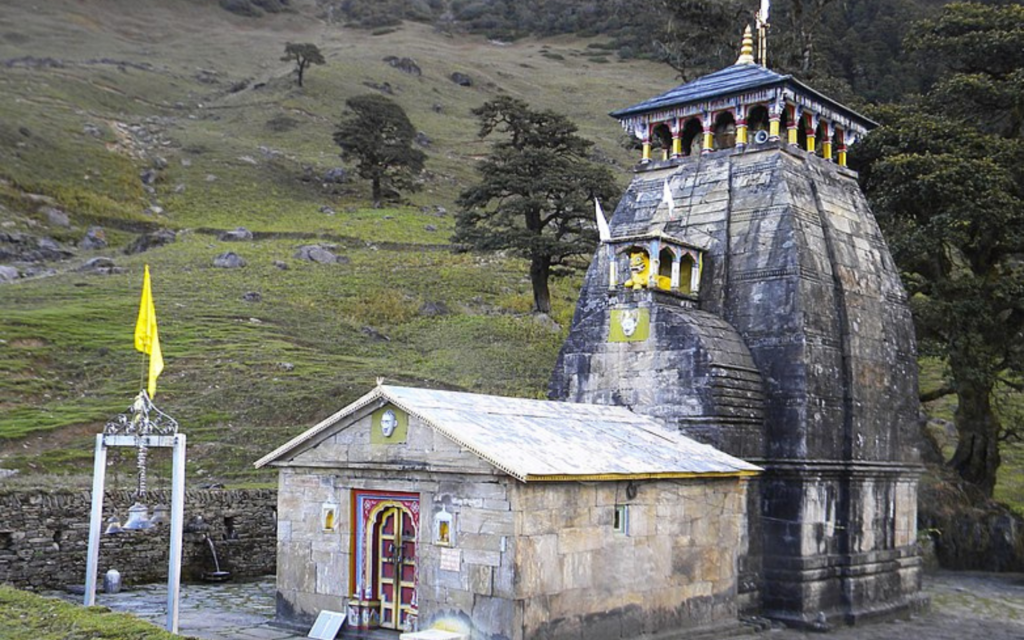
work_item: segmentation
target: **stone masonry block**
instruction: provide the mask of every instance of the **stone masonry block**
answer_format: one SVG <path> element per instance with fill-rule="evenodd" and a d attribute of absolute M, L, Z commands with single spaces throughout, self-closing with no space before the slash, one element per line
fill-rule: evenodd
<path fill-rule="evenodd" d="M 558 552 L 563 555 L 576 553 L 598 549 L 604 546 L 613 533 L 610 529 L 606 529 L 595 527 L 587 527 L 583 528 L 565 528 L 558 532 Z"/>
<path fill-rule="evenodd" d="M 514 598 L 516 594 L 515 589 L 516 584 L 515 567 L 513 563 L 508 558 L 509 553 L 504 556 L 502 566 L 492 568 L 492 595 L 504 598 Z"/>
<path fill-rule="evenodd" d="M 562 558 L 562 581 L 564 589 L 591 589 L 598 583 L 594 582 L 594 555 L 589 552 L 574 553 L 564 554 Z"/>
<path fill-rule="evenodd" d="M 475 594 L 489 596 L 493 594 L 493 584 L 492 575 L 495 570 L 494 567 L 468 561 L 467 560 L 469 576 L 469 590 Z"/>
<path fill-rule="evenodd" d="M 546 595 L 556 593 L 561 590 L 561 579 L 560 560 L 558 552 L 558 536 L 553 534 L 524 537 L 517 542 L 518 552 L 518 565 L 521 593 Z"/>
<path fill-rule="evenodd" d="M 501 566 L 501 555 L 500 551 L 463 549 L 463 562 L 467 565 L 485 565 L 491 567 Z"/>
<path fill-rule="evenodd" d="M 505 599 L 477 595 L 474 599 L 472 610 L 472 617 L 478 629 L 491 636 L 502 636 L 506 634 L 513 628 L 514 614 L 513 602 Z"/>

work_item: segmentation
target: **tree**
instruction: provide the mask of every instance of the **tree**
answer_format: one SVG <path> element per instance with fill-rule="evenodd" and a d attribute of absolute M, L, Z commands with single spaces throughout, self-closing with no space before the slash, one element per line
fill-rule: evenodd
<path fill-rule="evenodd" d="M 556 270 L 581 268 L 583 263 L 573 258 L 592 254 L 598 238 L 594 226 L 594 197 L 610 202 L 619 192 L 609 169 L 587 159 L 593 143 L 577 135 L 577 127 L 563 115 L 550 111 L 535 111 L 522 101 L 504 95 L 473 110 L 481 125 L 479 136 L 483 139 L 496 132 L 505 135 L 493 144 L 489 155 L 477 166 L 480 182 L 460 193 L 453 241 L 464 248 L 482 250 L 508 250 L 529 260 L 535 310 L 546 313 L 550 311 L 549 279 Z"/>
<path fill-rule="evenodd" d="M 990 96 L 1012 93 L 1003 83 L 1015 83 L 1024 65 L 1017 51 L 1017 69 L 983 73 L 970 61 L 983 59 L 996 41 L 1002 51 L 1008 38 L 1024 48 L 1021 8 L 949 5 L 938 19 L 919 24 L 921 35 L 915 42 L 923 55 L 944 61 L 953 73 L 940 79 L 928 96 L 914 104 L 882 110 L 878 115 L 884 124 L 855 148 L 854 163 L 887 237 L 909 293 L 922 352 L 941 356 L 947 363 L 948 392 L 957 394 L 955 419 L 960 441 L 950 464 L 964 478 L 991 496 L 1000 462 L 999 443 L 1013 433 L 1001 424 L 992 396 L 1002 383 L 1021 390 L 1024 367 L 1024 175 L 1020 162 L 1024 147 L 1013 113 L 1002 112 Z M 993 88 L 993 93 L 973 92 L 957 96 L 956 102 L 941 100 L 955 87 L 967 88 L 977 82 Z M 977 109 L 988 107 L 990 119 L 978 119 Z M 1020 16 L 1006 21 L 1006 14 Z"/>
<path fill-rule="evenodd" d="M 658 57 L 678 72 L 683 80 L 688 80 L 695 76 L 714 71 L 734 63 L 739 53 L 740 38 L 745 24 L 752 22 L 753 10 L 740 0 L 656 0 L 652 5 L 654 12 L 663 18 L 653 30 L 651 38 Z"/>
<path fill-rule="evenodd" d="M 1008 138 L 1020 137 L 1024 132 L 1024 26 L 1024 6 L 1017 4 L 998 6 L 963 3 L 947 6 L 937 19 L 921 22 L 918 29 L 912 30 L 908 43 L 910 48 L 943 65 L 951 73 L 938 81 L 930 93 L 931 110 L 945 112 L 969 121 L 982 131 Z"/>
<path fill-rule="evenodd" d="M 319 49 L 315 44 L 307 43 L 292 43 L 288 42 L 285 47 L 285 53 L 281 60 L 286 61 L 295 60 L 295 72 L 297 75 L 298 86 L 302 87 L 305 70 L 312 64 L 321 65 L 327 63 Z"/>
<path fill-rule="evenodd" d="M 422 171 L 426 157 L 424 153 L 412 146 L 416 131 L 402 107 L 392 100 L 377 94 L 367 94 L 349 98 L 346 102 L 348 110 L 336 128 L 333 139 L 341 148 L 341 158 L 346 161 L 356 161 L 358 176 L 371 181 L 374 207 L 379 208 L 384 195 L 394 196 L 399 189 L 415 190 L 419 187 L 414 178 Z"/>

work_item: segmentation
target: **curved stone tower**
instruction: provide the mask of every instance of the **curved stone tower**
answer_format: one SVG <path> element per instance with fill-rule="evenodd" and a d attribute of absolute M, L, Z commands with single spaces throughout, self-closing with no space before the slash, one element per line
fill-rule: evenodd
<path fill-rule="evenodd" d="M 614 213 L 588 273 L 571 328 L 551 381 L 552 398 L 621 405 L 659 418 L 684 432 L 767 469 L 750 492 L 748 553 L 741 561 L 740 603 L 748 610 L 799 625 L 844 622 L 897 613 L 915 605 L 920 587 L 920 562 L 916 548 L 918 392 L 913 325 L 898 273 L 853 172 L 845 167 L 845 148 L 872 127 L 872 122 L 800 83 L 746 60 L 612 115 L 644 142 L 644 157 Z M 661 143 L 662 160 L 651 160 L 652 148 Z"/>

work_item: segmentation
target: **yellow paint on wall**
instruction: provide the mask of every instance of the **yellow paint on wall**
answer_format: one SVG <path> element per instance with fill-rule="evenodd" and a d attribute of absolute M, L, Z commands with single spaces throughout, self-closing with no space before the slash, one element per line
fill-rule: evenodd
<path fill-rule="evenodd" d="M 647 340 L 649 336 L 649 309 L 643 308 L 636 308 L 632 309 L 612 309 L 610 315 L 609 342 L 639 342 Z"/>
<path fill-rule="evenodd" d="M 371 444 L 389 445 L 394 444 L 405 444 L 408 434 L 408 414 L 390 403 L 372 413 L 371 426 L 371 435 L 370 440 Z"/>

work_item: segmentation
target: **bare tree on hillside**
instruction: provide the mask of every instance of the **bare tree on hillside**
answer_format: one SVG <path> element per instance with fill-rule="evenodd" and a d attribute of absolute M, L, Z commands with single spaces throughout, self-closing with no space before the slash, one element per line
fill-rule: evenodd
<path fill-rule="evenodd" d="M 326 63 L 326 62 L 320 50 L 315 44 L 307 43 L 292 43 L 288 42 L 285 47 L 285 53 L 281 60 L 284 61 L 295 61 L 295 72 L 297 75 L 298 86 L 302 87 L 305 70 L 312 64 L 321 65 Z"/>

